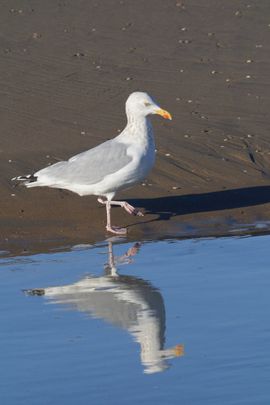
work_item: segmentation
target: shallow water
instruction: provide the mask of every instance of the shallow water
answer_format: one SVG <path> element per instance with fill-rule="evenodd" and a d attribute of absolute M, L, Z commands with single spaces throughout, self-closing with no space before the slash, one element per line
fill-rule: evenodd
<path fill-rule="evenodd" d="M 109 242 L 96 246 L 76 246 L 71 251 L 12 258 L 1 258 L 0 269 L 0 345 L 1 359 L 0 404 L 139 404 L 270 404 L 270 324 L 269 319 L 270 297 L 270 236 L 256 236 L 155 242 L 138 244 Z"/>

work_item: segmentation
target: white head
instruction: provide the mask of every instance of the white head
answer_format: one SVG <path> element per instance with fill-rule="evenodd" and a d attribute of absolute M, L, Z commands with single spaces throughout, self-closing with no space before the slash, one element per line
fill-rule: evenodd
<path fill-rule="evenodd" d="M 165 110 L 159 107 L 147 93 L 141 92 L 135 92 L 130 94 L 126 102 L 126 112 L 128 119 L 140 118 L 144 118 L 151 114 L 157 114 L 161 116 L 166 119 L 172 119 L 171 114 Z"/>

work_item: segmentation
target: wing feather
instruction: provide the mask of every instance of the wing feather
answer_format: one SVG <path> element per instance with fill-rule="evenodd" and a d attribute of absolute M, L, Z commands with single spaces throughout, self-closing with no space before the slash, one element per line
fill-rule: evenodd
<path fill-rule="evenodd" d="M 128 164 L 133 158 L 127 154 L 127 145 L 114 139 L 105 142 L 92 149 L 86 151 L 74 156 L 67 161 L 59 162 L 35 173 L 39 180 L 49 182 L 53 184 L 77 184 L 90 185 L 95 184 L 103 180 L 108 175 L 116 172 Z"/>

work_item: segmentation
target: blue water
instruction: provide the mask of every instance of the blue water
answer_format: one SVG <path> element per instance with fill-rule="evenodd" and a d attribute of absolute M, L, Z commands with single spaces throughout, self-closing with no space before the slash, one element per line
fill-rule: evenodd
<path fill-rule="evenodd" d="M 0 403 L 4 405 L 105 404 L 219 404 L 270 404 L 270 236 L 206 239 L 153 242 L 140 244 L 107 242 L 95 247 L 80 246 L 69 251 L 12 258 L 1 258 L 0 263 L 0 356 L 1 362 Z"/>

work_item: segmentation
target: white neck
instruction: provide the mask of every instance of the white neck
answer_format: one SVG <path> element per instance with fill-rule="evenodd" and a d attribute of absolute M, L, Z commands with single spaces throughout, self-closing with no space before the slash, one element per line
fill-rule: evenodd
<path fill-rule="evenodd" d="M 127 119 L 127 125 L 132 124 L 136 122 L 136 124 L 143 123 L 144 123 L 149 120 L 148 119 L 145 115 L 136 113 L 135 114 L 130 111 L 126 111 Z"/>
<path fill-rule="evenodd" d="M 130 133 L 136 133 L 138 136 L 138 133 L 145 134 L 148 136 L 152 136 L 152 126 L 151 121 L 148 117 L 143 115 L 139 115 L 127 114 L 127 122 L 126 129 L 130 131 Z"/>
<path fill-rule="evenodd" d="M 155 145 L 153 131 L 151 121 L 148 117 L 143 116 L 139 116 L 132 114 L 127 114 L 127 124 L 123 131 L 118 135 L 119 139 L 123 142 L 130 141 L 128 142 L 142 143 L 148 145 L 152 145 L 155 149 Z"/>

